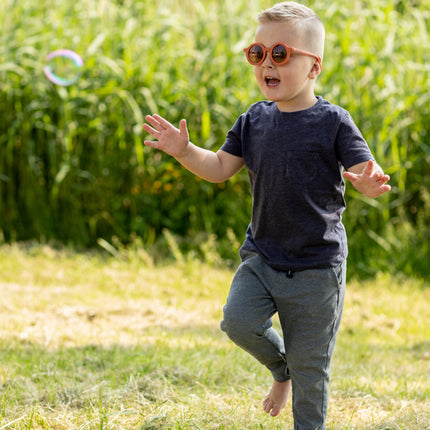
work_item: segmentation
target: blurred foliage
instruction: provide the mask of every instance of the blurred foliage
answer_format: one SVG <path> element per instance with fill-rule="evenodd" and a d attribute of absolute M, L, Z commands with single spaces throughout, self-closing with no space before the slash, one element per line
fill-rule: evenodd
<path fill-rule="evenodd" d="M 241 50 L 252 41 L 258 11 L 273 4 L 266 0 L 231 1 L 221 0 L 165 0 L 156 3 L 145 0 L 97 0 L 55 1 L 6 0 L 0 34 L 0 227 L 5 241 L 36 239 L 87 247 L 95 246 L 99 240 L 126 245 L 138 237 L 148 248 L 165 243 L 166 230 L 172 233 L 183 251 L 205 256 L 204 244 L 215 244 L 222 258 L 237 262 L 237 247 L 243 239 L 249 219 L 251 202 L 247 175 L 244 170 L 226 183 L 210 184 L 191 175 L 172 158 L 144 146 L 141 126 L 147 113 L 158 112 L 176 125 L 182 117 L 187 119 L 193 143 L 216 151 L 239 114 L 261 98 L 251 70 Z M 428 277 L 430 198 L 429 74 L 430 0 L 350 1 L 305 1 L 323 18 L 327 34 L 324 70 L 317 83 L 318 93 L 349 110 L 381 165 L 392 177 L 393 192 L 376 200 L 369 200 L 347 186 L 348 207 L 344 217 L 350 244 L 349 272 L 358 276 L 371 276 L 381 270 Z M 60 47 L 75 50 L 85 59 L 83 76 L 72 87 L 55 87 L 43 74 L 46 54 Z"/>

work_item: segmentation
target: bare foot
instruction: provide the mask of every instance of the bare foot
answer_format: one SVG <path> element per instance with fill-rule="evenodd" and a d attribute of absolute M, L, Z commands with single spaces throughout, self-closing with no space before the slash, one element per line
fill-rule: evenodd
<path fill-rule="evenodd" d="M 269 393 L 263 402 L 263 407 L 266 413 L 270 413 L 270 415 L 274 417 L 278 415 L 282 409 L 286 406 L 287 401 L 291 388 L 291 379 L 284 382 L 278 382 L 275 380 Z"/>

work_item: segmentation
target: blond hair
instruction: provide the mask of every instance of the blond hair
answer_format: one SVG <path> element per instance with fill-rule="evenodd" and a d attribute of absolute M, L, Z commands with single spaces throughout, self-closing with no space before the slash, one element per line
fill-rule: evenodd
<path fill-rule="evenodd" d="M 268 9 L 262 11 L 258 16 L 259 23 L 284 22 L 300 25 L 300 30 L 307 43 L 314 53 L 322 57 L 323 57 L 325 33 L 324 26 L 320 18 L 312 9 L 293 1 L 288 1 L 279 3 Z"/>

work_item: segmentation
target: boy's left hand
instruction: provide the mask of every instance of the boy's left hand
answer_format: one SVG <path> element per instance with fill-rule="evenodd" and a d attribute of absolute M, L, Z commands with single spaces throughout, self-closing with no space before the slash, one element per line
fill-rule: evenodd
<path fill-rule="evenodd" d="M 370 198 L 375 198 L 391 190 L 391 186 L 385 183 L 389 182 L 390 177 L 384 174 L 382 170 L 372 159 L 367 162 L 358 164 L 343 173 L 344 178 L 348 179 L 356 189 L 364 195 Z"/>

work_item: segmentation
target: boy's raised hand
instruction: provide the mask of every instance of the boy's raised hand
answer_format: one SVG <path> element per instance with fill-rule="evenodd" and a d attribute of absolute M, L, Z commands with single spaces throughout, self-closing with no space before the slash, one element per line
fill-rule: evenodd
<path fill-rule="evenodd" d="M 160 116 L 155 114 L 153 115 L 148 115 L 144 118 L 151 125 L 143 124 L 143 128 L 157 140 L 151 141 L 145 140 L 144 144 L 153 148 L 159 149 L 176 158 L 180 157 L 184 155 L 189 143 L 189 134 L 187 130 L 186 119 L 181 119 L 179 129 Z"/>
<path fill-rule="evenodd" d="M 391 190 L 391 185 L 386 184 L 390 178 L 389 176 L 384 174 L 382 170 L 373 160 L 369 160 L 368 162 L 353 166 L 350 170 L 343 173 L 343 176 L 350 181 L 357 190 L 369 198 L 375 198 L 386 192 Z"/>

